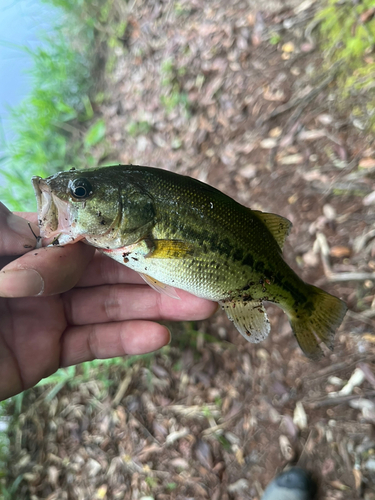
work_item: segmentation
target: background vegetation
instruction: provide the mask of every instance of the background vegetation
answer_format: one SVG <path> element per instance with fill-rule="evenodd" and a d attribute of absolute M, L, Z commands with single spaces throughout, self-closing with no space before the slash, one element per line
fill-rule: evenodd
<path fill-rule="evenodd" d="M 13 126 L 18 138 L 11 144 L 5 146 L 6 155 L 0 160 L 1 173 L 7 180 L 5 187 L 0 187 L 0 198 L 12 210 L 35 210 L 34 197 L 29 179 L 34 175 L 47 176 L 59 171 L 73 167 L 96 166 L 97 160 L 92 150 L 105 138 L 105 124 L 95 113 L 95 105 L 105 98 L 103 90 L 103 79 L 99 77 L 107 65 L 113 64 L 114 55 L 108 56 L 108 48 L 120 43 L 120 37 L 125 33 L 126 27 L 122 10 L 127 3 L 114 0 L 82 0 L 78 1 L 66 0 L 48 0 L 48 3 L 61 8 L 62 14 L 54 30 L 54 35 L 45 39 L 42 47 L 31 53 L 33 59 L 32 80 L 32 89 L 28 97 L 12 112 Z"/>
<path fill-rule="evenodd" d="M 375 132 L 375 24 L 374 20 L 375 8 L 373 0 L 363 0 L 359 2 L 328 0 L 318 13 L 317 18 L 320 23 L 320 37 L 326 68 L 330 68 L 335 63 L 341 63 L 336 80 L 338 87 L 338 98 L 336 102 L 348 110 L 348 106 L 353 106 L 352 114 L 358 128 L 370 128 Z"/>

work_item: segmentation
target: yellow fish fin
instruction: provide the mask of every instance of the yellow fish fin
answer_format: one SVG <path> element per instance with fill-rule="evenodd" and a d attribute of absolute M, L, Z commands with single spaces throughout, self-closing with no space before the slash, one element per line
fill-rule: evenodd
<path fill-rule="evenodd" d="M 139 273 L 139 274 L 149 286 L 158 292 L 166 295 L 172 298 L 176 299 L 180 299 L 180 298 L 175 289 L 175 288 L 160 282 L 154 278 L 153 278 L 148 275 L 141 273 Z"/>
<path fill-rule="evenodd" d="M 227 301 L 221 301 L 220 304 L 225 311 L 228 317 L 233 323 L 246 340 L 252 343 L 258 343 L 264 340 L 268 335 L 270 331 L 270 325 L 266 311 L 261 301 L 249 301 L 245 302 L 241 300 L 233 301 L 232 299 Z"/>
<path fill-rule="evenodd" d="M 305 304 L 295 310 L 291 309 L 284 309 L 288 316 L 293 331 L 301 348 L 307 357 L 314 360 L 320 359 L 324 354 L 320 346 L 322 342 L 331 350 L 333 350 L 334 338 L 335 331 L 340 325 L 344 317 L 347 310 L 346 304 L 338 298 L 312 285 L 307 285 L 309 293 L 309 301 Z"/>
<path fill-rule="evenodd" d="M 193 254 L 194 248 L 191 244 L 178 240 L 154 239 L 156 240 L 152 240 L 153 247 L 150 251 L 146 256 L 146 258 L 171 259 L 177 259 L 185 257 Z"/>
<path fill-rule="evenodd" d="M 262 212 L 255 210 L 253 212 L 266 226 L 273 236 L 277 242 L 281 250 L 282 250 L 286 238 L 289 234 L 292 227 L 292 223 L 287 219 L 283 217 L 276 214 Z"/>

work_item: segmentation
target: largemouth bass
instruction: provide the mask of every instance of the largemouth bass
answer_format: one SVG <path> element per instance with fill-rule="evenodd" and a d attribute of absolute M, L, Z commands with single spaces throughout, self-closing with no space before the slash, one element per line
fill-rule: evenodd
<path fill-rule="evenodd" d="M 39 224 L 42 236 L 59 245 L 69 244 L 81 240 L 99 249 L 106 255 L 136 271 L 156 290 L 178 298 L 174 287 L 185 290 L 197 296 L 219 302 L 240 333 L 250 342 L 260 342 L 269 335 L 270 325 L 263 303 L 269 301 L 281 307 L 288 316 L 292 329 L 303 352 L 311 359 L 317 359 L 322 355 L 321 342 L 333 350 L 334 333 L 341 323 L 347 308 L 341 300 L 301 280 L 282 258 L 283 243 L 291 228 L 291 223 L 281 216 L 249 209 L 212 187 L 192 178 L 156 168 L 137 166 L 119 165 L 78 171 L 74 170 L 59 173 L 44 179 L 34 176 L 32 180 L 37 200 Z"/>

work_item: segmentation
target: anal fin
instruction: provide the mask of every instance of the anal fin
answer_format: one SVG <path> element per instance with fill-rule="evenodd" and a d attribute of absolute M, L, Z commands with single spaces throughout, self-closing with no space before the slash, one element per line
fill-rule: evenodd
<path fill-rule="evenodd" d="M 175 288 L 165 284 L 143 273 L 139 273 L 139 274 L 149 286 L 158 292 L 166 295 L 172 298 L 176 299 L 180 299 L 180 298 L 175 289 Z"/>
<path fill-rule="evenodd" d="M 239 300 L 237 301 L 224 301 L 220 302 L 228 317 L 233 323 L 246 340 L 252 343 L 258 343 L 264 340 L 268 335 L 270 331 L 270 325 L 266 311 L 261 301 L 250 301 L 244 302 Z"/>

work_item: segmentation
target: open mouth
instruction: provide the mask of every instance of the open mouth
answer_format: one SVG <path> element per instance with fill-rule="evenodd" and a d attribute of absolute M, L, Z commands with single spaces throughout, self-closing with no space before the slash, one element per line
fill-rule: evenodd
<path fill-rule="evenodd" d="M 44 179 L 35 175 L 32 180 L 37 202 L 38 221 L 42 238 L 46 238 L 52 241 L 57 238 L 62 234 L 66 235 L 64 239 L 67 240 L 66 236 L 72 237 L 72 228 L 70 222 L 69 206 L 68 203 L 60 199 L 52 193 L 50 188 Z"/>

